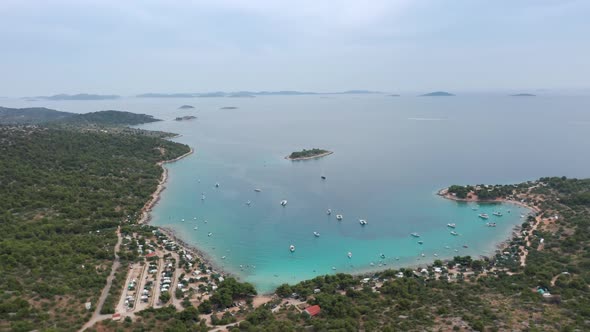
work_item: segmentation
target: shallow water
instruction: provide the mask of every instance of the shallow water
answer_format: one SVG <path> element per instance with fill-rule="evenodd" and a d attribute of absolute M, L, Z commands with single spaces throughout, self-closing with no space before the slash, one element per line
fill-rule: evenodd
<path fill-rule="evenodd" d="M 216 264 L 246 280 L 254 283 L 261 292 L 268 292 L 284 281 L 292 283 L 324 273 L 365 271 L 370 269 L 424 264 L 438 258 L 449 258 L 455 255 L 483 255 L 493 252 L 495 245 L 508 237 L 525 209 L 508 205 L 481 205 L 478 211 L 472 211 L 473 205 L 448 201 L 436 196 L 436 190 L 452 184 L 495 183 L 514 183 L 550 175 L 588 177 L 590 157 L 586 152 L 590 142 L 589 97 L 459 97 L 427 98 L 342 95 L 324 99 L 316 96 L 237 98 L 162 99 L 129 99 L 93 102 L 45 102 L 3 101 L 5 106 L 43 106 L 68 111 L 84 112 L 102 109 L 118 109 L 151 114 L 166 121 L 141 126 L 147 129 L 164 130 L 181 134 L 177 141 L 191 145 L 196 153 L 176 163 L 167 165 L 170 171 L 167 187 L 153 212 L 153 224 L 174 228 L 183 239 L 205 251 Z M 283 158 L 292 151 L 315 147 L 331 150 L 334 154 L 318 160 L 291 162 Z M 476 216 L 486 212 L 498 226 L 490 229 Z M 173 122 L 174 117 L 190 114 L 199 116 L 195 121 Z M 456 223 L 459 236 L 452 236 L 446 225 L 450 222 Z M 410 235 L 413 231 L 421 234 L 422 246 Z M 183 104 L 195 105 L 196 110 L 177 110 Z M 491 216 L 496 209 L 505 212 L 503 217 Z M 344 214 L 342 222 L 336 221 L 335 214 Z M 289 200 L 286 208 L 279 205 L 282 199 Z M 361 226 L 358 219 L 366 219 L 369 225 Z M 224 106 L 238 106 L 232 110 L 220 110 Z M 288 252 L 291 244 L 297 246 L 294 253 Z M 334 210 L 330 217 L 325 212 L 327 208 Z M 322 235 L 315 238 L 314 230 Z"/>

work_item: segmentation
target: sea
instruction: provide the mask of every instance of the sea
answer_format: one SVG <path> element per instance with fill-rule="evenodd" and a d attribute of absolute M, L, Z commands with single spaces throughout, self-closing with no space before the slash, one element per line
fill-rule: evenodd
<path fill-rule="evenodd" d="M 191 146 L 195 153 L 177 162 L 166 165 L 169 175 L 166 187 L 152 213 L 151 224 L 173 229 L 183 240 L 201 250 L 215 267 L 254 284 L 260 293 L 272 292 L 281 283 L 294 283 L 320 275 L 338 273 L 361 273 L 391 268 L 423 266 L 436 260 L 468 255 L 474 257 L 493 255 L 499 244 L 511 237 L 514 227 L 521 224 L 528 210 L 511 204 L 479 204 L 450 201 L 437 196 L 437 191 L 453 184 L 512 184 L 548 176 L 590 177 L 590 96 L 560 96 L 515 97 L 494 95 L 441 97 L 361 95 L 260 96 L 255 98 L 126 98 L 97 101 L 28 101 L 20 99 L 0 99 L 0 105 L 8 107 L 43 107 L 81 113 L 110 109 L 150 114 L 164 121 L 138 126 L 145 129 L 166 131 L 179 134 L 174 140 Z M 285 159 L 292 151 L 317 148 L 333 151 L 332 155 L 317 160 L 291 161 Z M 488 213 L 498 227 L 487 227 L 479 213 Z M 177 116 L 195 115 L 195 120 L 173 121 Z M 447 223 L 455 223 L 457 236 L 451 235 Z M 193 105 L 195 109 L 178 109 L 182 105 Z M 367 225 L 361 226 L 358 219 L 366 219 Z M 338 213 L 344 217 L 340 222 L 335 219 Z M 504 216 L 492 216 L 496 210 Z M 287 199 L 286 207 L 279 203 Z"/>

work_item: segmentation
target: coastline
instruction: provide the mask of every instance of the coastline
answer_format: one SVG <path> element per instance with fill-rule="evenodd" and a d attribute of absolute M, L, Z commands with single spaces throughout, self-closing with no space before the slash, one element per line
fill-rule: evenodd
<path fill-rule="evenodd" d="M 515 205 L 529 209 L 536 213 L 540 213 L 541 209 L 535 206 L 531 206 L 522 202 L 514 200 L 505 199 L 505 198 L 488 199 L 484 200 L 476 198 L 459 198 L 453 195 L 448 192 L 448 188 L 443 188 L 437 192 L 437 195 L 449 200 L 460 202 L 486 203 L 506 203 Z"/>
<path fill-rule="evenodd" d="M 528 209 L 535 214 L 539 214 L 542 210 L 538 207 L 529 205 L 519 201 L 506 199 L 505 198 L 487 199 L 484 200 L 472 197 L 468 198 L 459 198 L 453 195 L 448 192 L 448 188 L 443 188 L 437 192 L 437 195 L 441 197 L 452 201 L 468 203 L 486 203 L 490 204 L 497 203 L 504 203 L 511 204 L 522 207 Z M 511 238 L 508 238 L 500 242 L 495 245 L 497 251 L 504 251 L 510 246 Z M 521 225 L 515 225 L 512 230 L 511 235 L 514 236 L 518 234 L 521 229 Z"/>
<path fill-rule="evenodd" d="M 166 183 L 168 179 L 168 169 L 163 165 L 176 162 L 194 153 L 194 149 L 190 146 L 190 151 L 176 158 L 169 160 L 161 161 L 155 164 L 163 169 L 163 171 L 156 189 L 152 194 L 150 199 L 144 206 L 141 211 L 141 216 L 138 221 L 138 224 L 149 224 L 151 220 L 151 212 L 153 208 L 159 201 L 162 193 L 166 188 Z M 216 272 L 226 275 L 231 275 L 219 266 L 213 263 L 207 254 L 194 245 L 189 244 L 180 237 L 174 229 L 166 227 L 157 226 L 158 229 L 170 239 L 175 242 L 187 252 L 200 259 L 202 263 L 206 265 Z M 179 134 L 173 137 L 176 138 L 181 136 Z"/>
<path fill-rule="evenodd" d="M 291 158 L 288 156 L 287 155 L 284 159 L 292 161 L 298 161 L 316 159 L 321 158 L 332 154 L 335 152 L 329 151 L 326 152 L 321 154 L 308 157 L 295 158 Z"/>
<path fill-rule="evenodd" d="M 156 164 L 157 166 L 161 167 L 163 171 L 156 189 L 152 194 L 150 200 L 142 207 L 141 211 L 141 215 L 138 221 L 139 224 L 146 224 L 150 222 L 151 216 L 151 211 L 156 203 L 159 201 L 162 191 L 166 188 L 165 184 L 168 178 L 168 171 L 166 167 L 162 166 L 167 163 L 172 163 L 182 159 L 194 153 L 194 149 L 190 146 L 190 151 L 176 158 L 169 160 L 161 161 Z"/>

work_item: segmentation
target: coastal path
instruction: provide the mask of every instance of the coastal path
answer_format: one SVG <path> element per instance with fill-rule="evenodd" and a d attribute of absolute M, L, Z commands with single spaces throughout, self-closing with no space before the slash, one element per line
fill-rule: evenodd
<path fill-rule="evenodd" d="M 120 260 L 118 254 L 120 246 L 122 241 L 122 237 L 120 231 L 120 227 L 118 227 L 116 232 L 117 234 L 117 242 L 114 248 L 114 252 L 115 258 L 112 266 L 110 275 L 107 278 L 107 282 L 105 286 L 102 291 L 97 303 L 96 308 L 93 314 L 88 322 L 84 324 L 80 331 L 83 331 L 94 325 L 97 322 L 109 318 L 113 315 L 101 315 L 100 312 L 109 293 L 116 270 L 120 267 Z"/>

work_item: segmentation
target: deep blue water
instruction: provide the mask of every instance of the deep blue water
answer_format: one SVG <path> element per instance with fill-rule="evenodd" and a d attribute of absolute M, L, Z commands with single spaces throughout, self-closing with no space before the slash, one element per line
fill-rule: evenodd
<path fill-rule="evenodd" d="M 167 187 L 153 212 L 153 224 L 174 228 L 184 240 L 200 248 L 218 265 L 257 286 L 260 291 L 269 291 L 282 282 L 294 282 L 325 273 L 361 271 L 387 267 L 425 264 L 437 258 L 448 258 L 458 254 L 477 256 L 493 252 L 496 244 L 507 238 L 526 210 L 510 205 L 483 205 L 475 212 L 471 205 L 447 201 L 435 195 L 437 190 L 452 184 L 511 183 L 555 175 L 586 177 L 590 176 L 590 97 L 439 97 L 427 98 L 341 95 L 323 99 L 317 96 L 237 98 L 159 99 L 124 99 L 113 101 L 28 102 L 2 99 L 4 106 L 44 106 L 66 111 L 85 112 L 107 109 L 117 109 L 152 114 L 166 121 L 141 126 L 182 134 L 176 140 L 194 147 L 196 153 L 176 163 L 167 165 L 170 171 Z M 291 162 L 283 158 L 292 151 L 315 147 L 331 150 L 334 154 L 318 160 Z M 490 217 L 499 227 L 487 228 L 476 214 L 504 211 L 504 217 Z M 175 116 L 194 114 L 199 119 L 183 122 L 171 121 Z M 445 225 L 450 222 L 456 223 L 459 236 L 452 236 Z M 423 246 L 410 236 L 411 231 L 420 233 Z M 195 105 L 196 110 L 177 110 L 183 104 Z M 362 228 L 357 220 L 362 218 L 370 223 Z M 334 218 L 339 212 L 345 216 L 340 223 Z M 220 110 L 224 106 L 238 106 L 236 110 Z M 289 200 L 285 208 L 278 204 L 282 199 Z M 297 246 L 294 253 L 288 252 L 291 244 Z M 327 208 L 333 209 L 332 217 L 325 214 Z M 314 230 L 322 235 L 318 238 L 313 236 Z"/>

